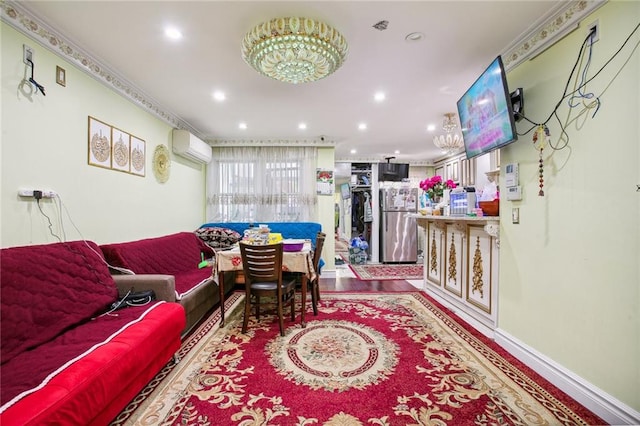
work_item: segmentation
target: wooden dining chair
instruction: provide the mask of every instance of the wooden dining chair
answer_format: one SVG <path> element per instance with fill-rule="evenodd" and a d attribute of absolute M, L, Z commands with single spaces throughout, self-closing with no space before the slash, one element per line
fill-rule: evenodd
<path fill-rule="evenodd" d="M 320 261 L 325 240 L 326 234 L 322 232 L 318 232 L 316 239 L 316 245 L 314 250 L 313 261 L 313 265 L 316 275 L 313 280 L 309 281 L 308 288 L 310 290 L 312 297 L 312 304 L 314 315 L 317 315 L 317 306 L 320 300 L 319 284 L 320 272 Z"/>
<path fill-rule="evenodd" d="M 314 315 L 318 314 L 317 306 L 320 299 L 319 286 L 320 269 L 319 267 L 326 234 L 322 232 L 318 232 L 316 236 L 316 242 L 312 260 L 313 267 L 316 274 L 315 280 L 307 280 L 307 294 L 311 294 L 313 311 Z M 287 279 L 295 279 L 297 288 L 301 286 L 303 281 L 300 273 L 285 272 L 284 275 Z"/>
<path fill-rule="evenodd" d="M 279 321 L 280 335 L 284 337 L 284 321 L 283 312 L 285 306 L 291 305 L 291 321 L 295 321 L 295 290 L 296 284 L 294 279 L 283 279 L 282 267 L 283 253 L 283 243 L 264 245 L 253 245 L 241 242 L 240 246 L 245 282 L 245 306 L 242 333 L 246 333 L 252 306 L 255 307 L 256 320 L 260 320 L 260 306 L 267 304 L 275 305 Z"/>

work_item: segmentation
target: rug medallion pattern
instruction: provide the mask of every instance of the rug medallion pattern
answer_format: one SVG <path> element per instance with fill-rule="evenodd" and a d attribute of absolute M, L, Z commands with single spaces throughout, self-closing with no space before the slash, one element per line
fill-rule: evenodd
<path fill-rule="evenodd" d="M 323 389 L 330 391 L 345 391 L 351 389 L 363 389 L 370 385 L 378 384 L 392 374 L 397 363 L 398 346 L 374 329 L 347 321 L 324 320 L 310 323 L 307 327 L 288 334 L 283 339 L 274 339 L 266 346 L 266 351 L 275 370 L 289 380 L 299 385 L 306 386 L 314 390 Z"/>
<path fill-rule="evenodd" d="M 277 321 L 268 315 L 257 322 L 252 317 L 247 334 L 241 334 L 242 311 L 239 297 L 224 329 L 210 326 L 206 332 L 198 332 L 184 343 L 183 359 L 160 379 L 156 381 L 120 415 L 113 424 L 212 425 L 448 425 L 575 425 L 596 423 L 599 419 L 558 391 L 548 392 L 549 384 L 543 386 L 507 359 L 480 336 L 468 331 L 421 292 L 352 294 L 330 293 L 323 294 L 318 316 L 307 315 L 308 324 L 305 328 L 287 321 L 285 337 L 279 335 Z"/>

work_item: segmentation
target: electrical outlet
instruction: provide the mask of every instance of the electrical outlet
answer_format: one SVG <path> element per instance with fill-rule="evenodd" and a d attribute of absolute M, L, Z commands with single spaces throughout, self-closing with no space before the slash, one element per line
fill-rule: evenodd
<path fill-rule="evenodd" d="M 18 190 L 18 194 L 21 198 L 22 197 L 32 198 L 35 190 L 33 189 L 20 189 Z M 42 198 L 55 198 L 57 195 L 56 191 L 50 190 L 39 190 L 42 194 Z"/>
<path fill-rule="evenodd" d="M 588 44 L 592 44 L 598 41 L 600 36 L 599 20 L 597 20 L 587 26 L 587 34 L 591 34 L 593 30 L 593 33 L 590 39 L 590 43 Z"/>
<path fill-rule="evenodd" d="M 34 52 L 33 49 L 25 44 L 23 44 L 23 62 L 27 65 L 31 66 L 31 64 L 33 61 Z"/>

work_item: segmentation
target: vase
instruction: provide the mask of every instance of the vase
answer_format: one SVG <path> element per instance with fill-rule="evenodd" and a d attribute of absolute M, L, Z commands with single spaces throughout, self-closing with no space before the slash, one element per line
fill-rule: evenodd
<path fill-rule="evenodd" d="M 432 199 L 433 204 L 439 204 L 441 202 L 442 198 L 442 196 L 434 195 Z"/>

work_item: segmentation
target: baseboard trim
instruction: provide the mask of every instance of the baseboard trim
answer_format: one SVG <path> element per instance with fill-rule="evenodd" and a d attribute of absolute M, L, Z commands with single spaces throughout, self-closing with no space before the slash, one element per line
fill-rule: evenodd
<path fill-rule="evenodd" d="M 425 286 L 424 291 L 430 296 L 438 302 L 450 310 L 468 324 L 475 329 L 490 339 L 494 340 L 494 330 L 490 327 L 477 320 L 462 309 L 452 303 L 451 302 L 432 290 L 429 286 Z"/>
<path fill-rule="evenodd" d="M 581 404 L 612 425 L 635 425 L 640 424 L 640 413 L 580 377 L 504 331 L 500 329 L 494 330 L 495 341 L 510 353 Z"/>
<path fill-rule="evenodd" d="M 322 268 L 321 275 L 322 278 L 336 278 L 337 276 L 337 271 L 334 269 L 328 269 Z"/>

